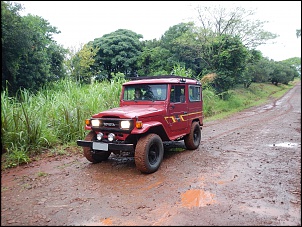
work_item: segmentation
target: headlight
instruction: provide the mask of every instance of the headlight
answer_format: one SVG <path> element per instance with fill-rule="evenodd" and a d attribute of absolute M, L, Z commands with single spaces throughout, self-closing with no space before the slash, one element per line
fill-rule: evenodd
<path fill-rule="evenodd" d="M 91 121 L 91 125 L 94 127 L 98 127 L 100 125 L 100 121 L 96 119 L 92 119 Z"/>
<path fill-rule="evenodd" d="M 121 128 L 124 129 L 129 129 L 130 127 L 130 121 L 121 121 Z"/>
<path fill-rule="evenodd" d="M 115 138 L 115 134 L 111 133 L 108 134 L 108 139 L 110 142 L 114 140 Z"/>

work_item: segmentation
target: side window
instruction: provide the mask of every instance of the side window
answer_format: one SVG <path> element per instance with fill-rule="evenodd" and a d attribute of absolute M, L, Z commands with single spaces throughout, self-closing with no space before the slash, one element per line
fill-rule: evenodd
<path fill-rule="evenodd" d="M 175 103 L 181 102 L 185 102 L 185 86 L 183 85 L 172 85 L 170 93 L 170 102 Z"/>
<path fill-rule="evenodd" d="M 160 100 L 158 101 L 165 100 L 167 96 L 167 85 L 155 85 L 152 87 L 152 91 L 154 95 L 155 100 Z"/>
<path fill-rule="evenodd" d="M 189 85 L 189 99 L 191 102 L 194 101 L 200 101 L 201 99 L 201 87 L 196 85 Z"/>
<path fill-rule="evenodd" d="M 125 87 L 123 96 L 123 100 L 128 100 L 126 101 L 130 100 L 134 100 L 133 99 L 135 96 L 135 91 L 134 87 L 130 87 L 128 86 L 126 87 Z"/>

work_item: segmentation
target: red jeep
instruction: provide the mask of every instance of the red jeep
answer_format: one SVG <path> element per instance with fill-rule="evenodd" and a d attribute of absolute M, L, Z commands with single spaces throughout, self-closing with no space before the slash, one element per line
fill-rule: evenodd
<path fill-rule="evenodd" d="M 198 148 L 201 140 L 201 129 L 203 125 L 203 112 L 202 89 L 201 83 L 195 79 L 177 76 L 169 75 L 168 76 L 140 77 L 123 84 L 120 100 L 120 107 L 107 110 L 94 115 L 89 119 L 87 119 L 85 129 L 90 131 L 84 140 L 78 140 L 76 144 L 83 147 L 85 157 L 92 163 L 97 163 L 108 159 L 111 153 L 118 154 L 124 154 L 134 157 L 135 164 L 138 170 L 144 173 L 152 173 L 158 170 L 163 159 L 164 149 L 163 142 L 184 140 L 184 143 L 187 149 L 193 150 Z"/>

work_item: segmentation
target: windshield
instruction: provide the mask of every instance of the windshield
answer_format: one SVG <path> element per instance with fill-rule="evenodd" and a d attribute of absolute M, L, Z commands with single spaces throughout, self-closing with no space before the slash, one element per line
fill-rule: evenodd
<path fill-rule="evenodd" d="M 124 91 L 123 99 L 124 101 L 143 100 L 150 100 L 155 101 L 166 100 L 167 96 L 167 84 L 139 84 L 135 85 L 129 85 L 125 86 Z"/>

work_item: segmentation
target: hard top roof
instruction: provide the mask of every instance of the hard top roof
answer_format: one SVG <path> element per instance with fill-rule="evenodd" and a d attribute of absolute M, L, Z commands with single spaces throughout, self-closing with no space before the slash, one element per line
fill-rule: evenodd
<path fill-rule="evenodd" d="M 175 75 L 160 75 L 158 76 L 150 76 L 140 77 L 136 77 L 128 78 L 132 81 L 125 82 L 123 85 L 141 84 L 160 83 L 177 83 L 177 84 L 181 83 L 200 84 L 200 81 L 197 80 L 193 78 L 177 76 Z"/>

